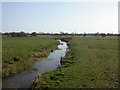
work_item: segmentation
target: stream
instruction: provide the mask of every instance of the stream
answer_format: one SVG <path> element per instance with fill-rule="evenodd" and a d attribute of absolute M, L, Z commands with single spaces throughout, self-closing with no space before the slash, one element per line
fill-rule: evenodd
<path fill-rule="evenodd" d="M 41 74 L 47 72 L 52 71 L 56 69 L 61 66 L 60 59 L 61 61 L 61 57 L 65 57 L 66 54 L 68 50 L 68 47 L 66 42 L 59 40 L 58 40 L 60 43 L 61 44 L 57 46 L 58 48 L 58 49 L 50 53 L 46 59 L 41 60 L 37 62 L 33 65 L 36 69 L 37 67 L 37 71 L 33 70 L 34 71 L 28 71 L 17 74 L 6 78 L 3 78 L 2 83 L 2 88 L 31 88 L 33 83 L 32 82 L 38 74 Z"/>

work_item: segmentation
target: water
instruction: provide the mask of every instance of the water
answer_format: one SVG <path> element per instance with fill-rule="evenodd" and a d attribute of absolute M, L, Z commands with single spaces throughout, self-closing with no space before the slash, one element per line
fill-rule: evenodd
<path fill-rule="evenodd" d="M 5 88 L 31 88 L 32 84 L 32 80 L 36 79 L 35 78 L 35 76 L 39 75 L 38 74 L 47 72 L 57 69 L 60 65 L 61 67 L 60 61 L 61 57 L 64 57 L 65 56 L 68 49 L 67 49 L 68 47 L 66 42 L 59 40 L 58 40 L 60 43 L 61 44 L 57 46 L 58 48 L 58 50 L 56 50 L 49 54 L 47 58 L 35 63 L 34 67 L 35 67 L 39 70 L 35 71 L 29 71 L 14 75 L 7 78 L 4 78 L 2 83 L 2 87 Z"/>

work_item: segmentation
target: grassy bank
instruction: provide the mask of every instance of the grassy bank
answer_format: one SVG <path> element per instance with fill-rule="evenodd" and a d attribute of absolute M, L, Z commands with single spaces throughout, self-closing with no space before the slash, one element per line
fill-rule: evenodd
<path fill-rule="evenodd" d="M 46 57 L 54 48 L 55 50 L 58 43 L 53 37 L 47 36 L 28 37 L 4 37 L 3 35 L 2 42 L 2 65 L 3 63 L 2 69 L 2 73 L 3 77 L 4 77 L 15 74 L 16 73 L 22 72 L 22 71 L 26 70 L 30 69 L 29 70 L 33 69 L 33 64 L 36 60 L 40 60 L 40 58 Z"/>
<path fill-rule="evenodd" d="M 70 41 L 70 49 L 71 49 L 66 58 L 66 61 L 63 66 L 54 71 L 49 72 L 42 75 L 39 75 L 34 82 L 34 88 L 117 88 L 119 83 L 118 76 L 118 37 L 102 37 L 90 36 L 92 37 L 87 36 L 85 37 L 75 37 L 71 40 Z"/>

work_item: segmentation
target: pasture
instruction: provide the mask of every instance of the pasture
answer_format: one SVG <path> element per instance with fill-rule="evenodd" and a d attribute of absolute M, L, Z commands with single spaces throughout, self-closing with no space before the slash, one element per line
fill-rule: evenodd
<path fill-rule="evenodd" d="M 19 73 L 25 70 L 30 70 L 34 68 L 32 67 L 35 61 L 40 60 L 40 59 L 46 57 L 54 48 L 55 50 L 58 43 L 53 37 L 49 36 L 44 36 L 28 37 L 9 37 L 3 36 L 2 41 L 2 76 L 4 77 L 9 76 L 14 74 Z"/>
<path fill-rule="evenodd" d="M 118 88 L 119 81 L 118 78 L 118 37 L 110 36 L 105 37 L 95 36 L 75 36 L 71 39 L 73 40 L 69 40 L 70 50 L 67 55 L 65 59 L 66 62 L 59 68 L 56 70 L 49 72 L 42 74 L 44 75 L 39 75 L 34 82 L 33 87 L 34 88 Z"/>

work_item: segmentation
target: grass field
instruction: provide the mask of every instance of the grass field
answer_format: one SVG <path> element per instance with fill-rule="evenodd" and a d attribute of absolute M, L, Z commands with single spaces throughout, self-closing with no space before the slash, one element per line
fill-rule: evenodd
<path fill-rule="evenodd" d="M 70 43 L 70 51 L 67 56 L 66 59 L 66 63 L 59 68 L 57 70 L 46 73 L 41 76 L 41 75 L 38 76 L 34 82 L 33 87 L 36 88 L 117 88 L 119 83 L 118 76 L 118 37 L 112 37 L 114 36 L 106 37 L 88 36 L 84 37 L 75 37 L 71 40 L 69 41 Z"/>
<path fill-rule="evenodd" d="M 48 36 L 44 36 L 28 37 L 7 37 L 3 36 L 2 41 L 2 65 L 3 63 L 2 70 L 2 76 L 4 77 L 15 74 L 16 73 L 23 72 L 21 71 L 33 69 L 32 67 L 33 63 L 37 60 L 41 60 L 39 59 L 45 57 L 52 51 L 50 50 L 56 49 L 56 47 L 58 43 L 53 37 Z"/>

